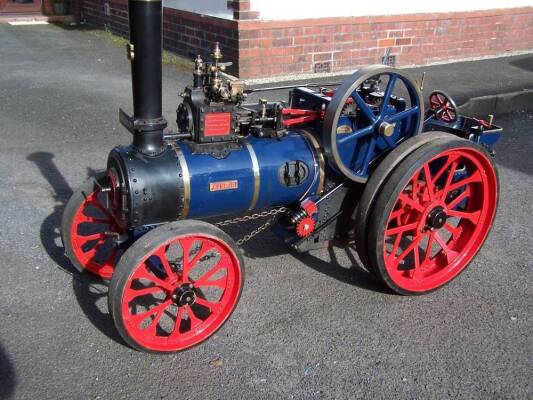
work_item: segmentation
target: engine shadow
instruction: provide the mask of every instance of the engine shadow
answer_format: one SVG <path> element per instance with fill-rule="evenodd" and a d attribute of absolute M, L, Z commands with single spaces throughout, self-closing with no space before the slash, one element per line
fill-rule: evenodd
<path fill-rule="evenodd" d="M 266 231 L 259 236 L 256 240 L 251 240 L 246 242 L 240 247 L 244 255 L 251 259 L 259 259 L 273 257 L 288 253 L 292 255 L 295 259 L 314 270 L 342 282 L 364 289 L 383 293 L 392 294 L 386 287 L 361 265 L 356 254 L 355 246 L 351 245 L 330 247 L 310 252 L 305 252 L 301 253 L 293 250 L 280 238 L 270 231 Z M 250 233 L 255 228 L 261 225 L 261 222 L 253 224 L 247 224 L 237 227 L 232 227 L 228 229 L 224 229 L 232 238 L 239 239 Z M 337 253 L 339 252 L 344 253 L 348 259 L 350 264 L 350 268 L 342 266 Z M 321 258 L 316 255 L 316 251 L 327 252 L 325 259 Z"/>
<path fill-rule="evenodd" d="M 357 259 L 355 247 L 350 245 L 341 247 L 330 247 L 326 249 L 328 254 L 329 261 L 318 257 L 311 252 L 303 253 L 291 252 L 291 255 L 296 259 L 307 266 L 318 272 L 333 278 L 340 282 L 352 285 L 359 288 L 376 292 L 393 295 L 392 291 L 389 290 L 361 265 Z M 350 262 L 350 267 L 346 267 L 342 266 L 335 249 L 344 253 Z"/>
<path fill-rule="evenodd" d="M 0 399 L 8 399 L 13 397 L 17 383 L 17 377 L 14 366 L 7 353 L 4 349 L 2 345 L 0 345 Z"/>
<path fill-rule="evenodd" d="M 93 325 L 108 337 L 120 343 L 124 343 L 116 331 L 111 317 L 107 309 L 107 296 L 108 288 L 106 283 L 88 273 L 81 273 L 75 269 L 66 255 L 61 242 L 60 229 L 62 215 L 66 205 L 73 192 L 54 162 L 54 154 L 47 152 L 36 152 L 29 155 L 27 159 L 35 164 L 53 189 L 55 205 L 52 213 L 45 218 L 40 227 L 40 240 L 44 249 L 59 269 L 72 276 L 73 291 L 80 308 Z M 87 168 L 87 177 L 93 176 L 97 171 Z"/>

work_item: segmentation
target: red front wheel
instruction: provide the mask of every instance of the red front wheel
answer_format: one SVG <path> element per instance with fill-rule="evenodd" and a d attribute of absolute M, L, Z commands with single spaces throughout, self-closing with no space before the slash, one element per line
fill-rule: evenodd
<path fill-rule="evenodd" d="M 112 278 L 108 299 L 111 312 L 118 331 L 125 341 L 136 349 L 155 352 L 172 352 L 184 350 L 205 341 L 221 327 L 235 309 L 241 293 L 243 282 L 243 261 L 239 251 L 232 239 L 219 229 L 210 224 L 198 221 L 178 221 L 155 229 L 142 237 L 131 246 L 121 259 Z"/>
<path fill-rule="evenodd" d="M 76 269 L 80 271 L 87 271 L 103 279 L 108 280 L 112 277 L 115 265 L 123 250 L 114 245 L 114 236 L 123 234 L 123 230 L 116 221 L 110 208 L 106 194 L 101 192 L 101 188 L 105 186 L 107 180 L 105 172 L 100 172 L 85 182 L 73 194 L 67 204 L 62 217 L 61 226 L 61 235 L 66 254 Z"/>
<path fill-rule="evenodd" d="M 416 150 L 400 164 L 390 176 L 376 202 L 369 227 L 370 258 L 381 279 L 393 290 L 402 294 L 420 294 L 434 290 L 448 283 L 463 271 L 482 246 L 490 230 L 495 216 L 498 199 L 498 176 L 489 155 L 479 146 L 466 140 L 454 139 L 444 139 Z"/>

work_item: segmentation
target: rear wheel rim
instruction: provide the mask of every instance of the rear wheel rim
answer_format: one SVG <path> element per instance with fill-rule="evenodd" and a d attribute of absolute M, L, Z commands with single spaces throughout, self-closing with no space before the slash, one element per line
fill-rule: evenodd
<path fill-rule="evenodd" d="M 495 172 L 489 159 L 481 152 L 468 147 L 444 151 L 423 164 L 413 175 L 397 196 L 396 201 L 387 218 L 383 244 L 383 258 L 386 271 L 393 283 L 402 289 L 413 292 L 423 292 L 435 289 L 447 283 L 455 277 L 465 268 L 481 247 L 490 229 L 495 214 L 497 201 L 497 180 Z"/>
<path fill-rule="evenodd" d="M 162 244 L 146 255 L 129 276 L 122 292 L 120 312 L 125 329 L 132 340 L 144 348 L 151 350 L 165 352 L 184 350 L 204 341 L 220 328 L 235 308 L 241 291 L 242 279 L 240 266 L 237 255 L 225 242 L 215 237 L 203 234 L 194 234 L 174 238 Z"/>
<path fill-rule="evenodd" d="M 86 197 L 74 214 L 70 237 L 72 246 L 72 250 L 77 260 L 85 270 L 103 279 L 109 280 L 112 276 L 115 267 L 122 250 L 114 247 L 113 239 L 113 235 L 122 233 L 122 230 L 117 223 L 112 213 L 103 203 L 101 197 L 105 195 L 98 188 Z"/>

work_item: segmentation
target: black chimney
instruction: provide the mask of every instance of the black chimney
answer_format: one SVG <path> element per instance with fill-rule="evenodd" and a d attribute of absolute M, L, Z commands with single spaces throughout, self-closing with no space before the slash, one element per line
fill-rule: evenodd
<path fill-rule="evenodd" d="M 141 153 L 152 156 L 160 154 L 164 150 L 163 141 L 163 131 L 168 124 L 162 115 L 162 0 L 128 0 L 129 12 L 129 23 L 130 41 L 127 46 L 127 53 L 132 65 L 132 79 L 134 116 L 130 117 L 121 110 L 120 119 L 122 123 L 133 135 L 133 146 Z"/>

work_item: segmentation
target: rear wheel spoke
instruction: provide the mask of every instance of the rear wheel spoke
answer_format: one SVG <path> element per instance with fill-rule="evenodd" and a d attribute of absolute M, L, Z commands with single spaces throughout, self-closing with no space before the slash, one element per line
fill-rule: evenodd
<path fill-rule="evenodd" d="M 386 230 L 385 233 L 387 236 L 391 236 L 397 234 L 416 229 L 418 225 L 418 222 L 413 222 L 415 223 L 412 223 L 396 227 Z"/>
<path fill-rule="evenodd" d="M 447 263 L 450 264 L 453 262 L 456 257 L 457 257 L 458 253 L 450 248 L 446 242 L 440 235 L 438 232 L 435 232 L 434 236 L 439 245 L 444 253 L 447 259 Z"/>
<path fill-rule="evenodd" d="M 460 211 L 454 210 L 448 210 L 448 215 L 450 216 L 468 220 L 469 221 L 475 225 L 478 223 L 481 215 L 481 211 L 467 212 Z"/>
<path fill-rule="evenodd" d="M 453 209 L 454 208 L 458 205 L 464 200 L 468 197 L 470 196 L 470 186 L 468 186 L 464 191 L 459 194 L 459 196 L 458 196 L 450 202 L 447 206 L 449 209 Z"/>

